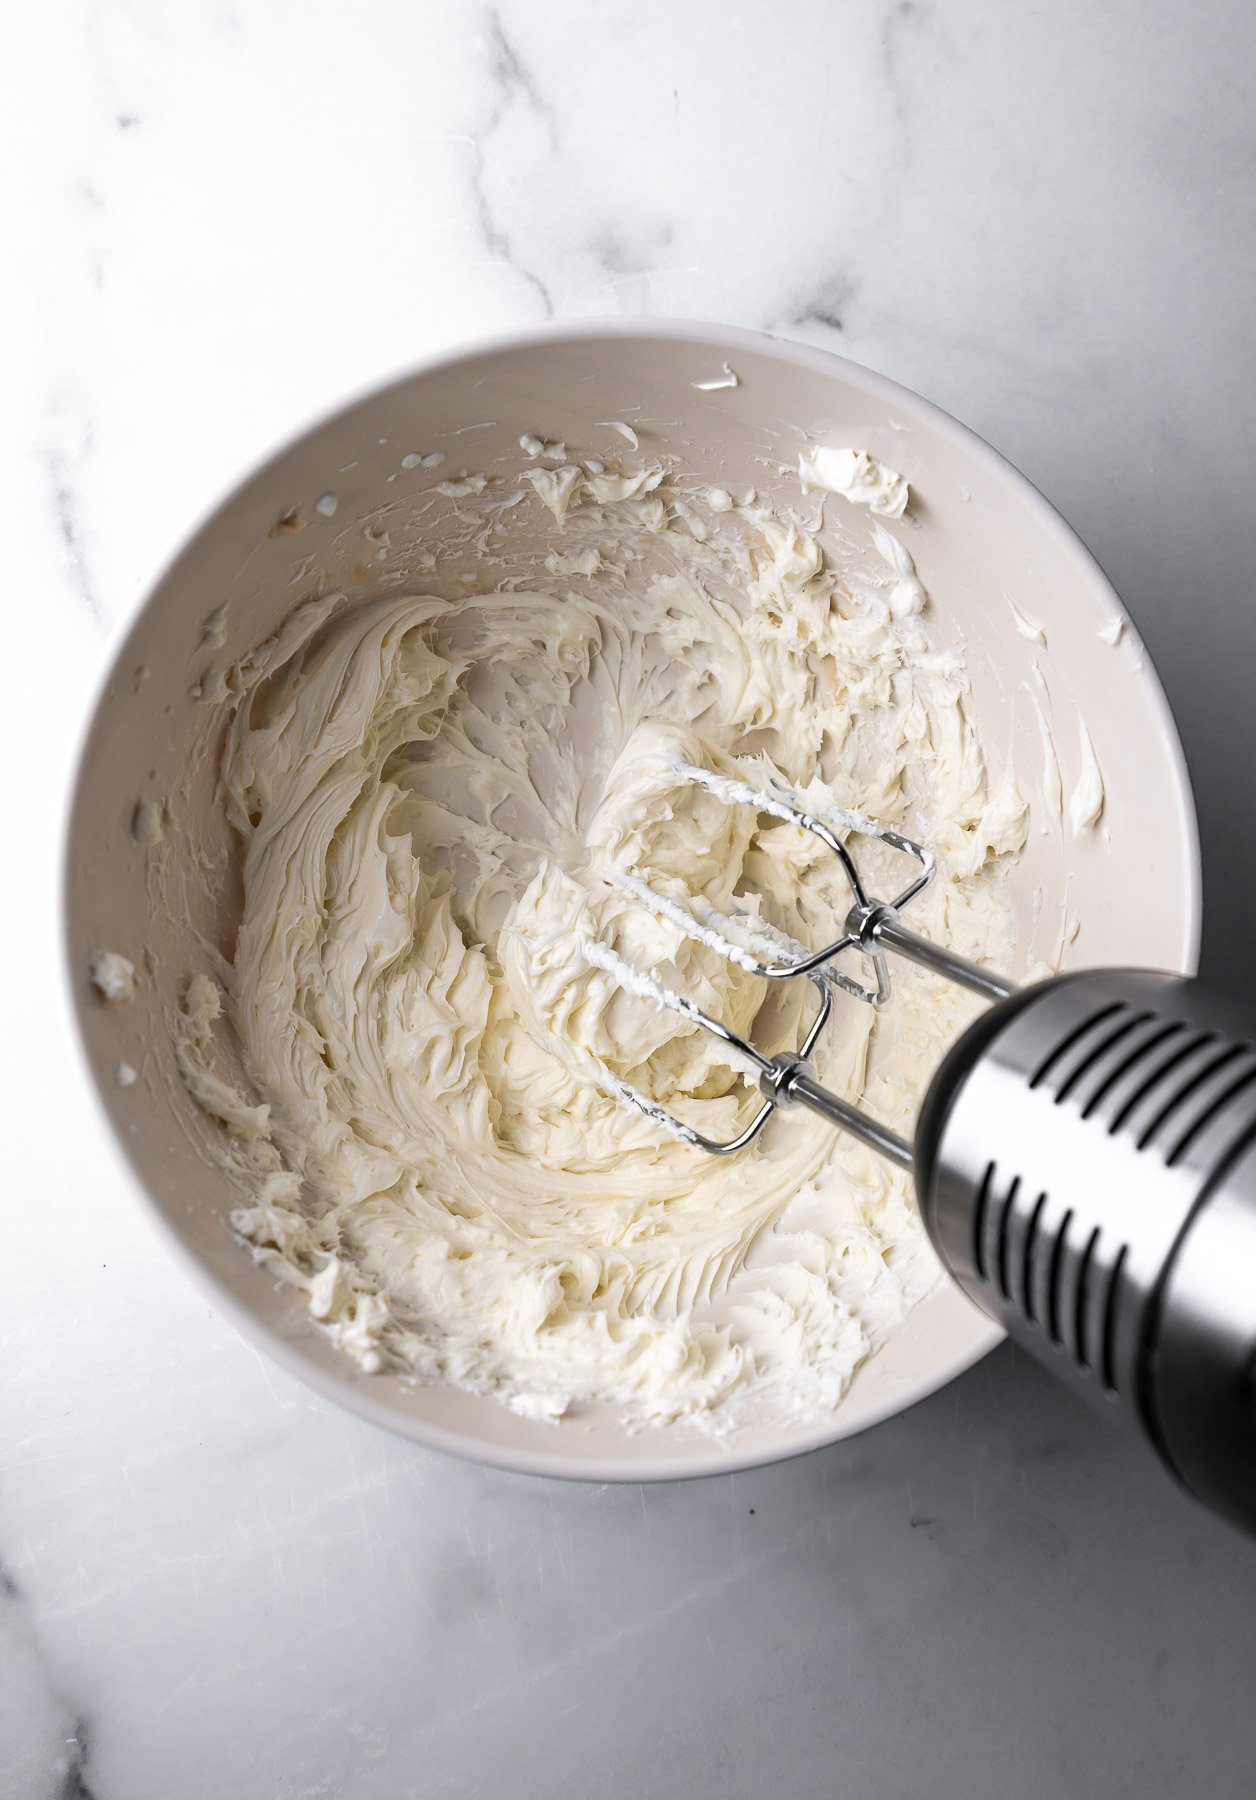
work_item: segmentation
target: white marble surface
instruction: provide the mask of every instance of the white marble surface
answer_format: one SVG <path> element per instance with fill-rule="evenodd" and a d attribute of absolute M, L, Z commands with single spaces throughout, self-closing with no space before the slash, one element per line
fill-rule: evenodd
<path fill-rule="evenodd" d="M 583 1489 L 497 1475 L 420 1452 L 339 1414 L 259 1360 L 175 1272 L 105 1157 L 53 995 L 57 818 L 71 742 L 110 628 L 210 498 L 296 423 L 430 348 L 547 316 L 668 311 L 769 328 L 839 348 L 923 391 L 985 433 L 1048 492 L 1104 560 L 1162 667 L 1202 794 L 1212 959 L 1243 940 L 1256 620 L 1248 536 L 1254 429 L 1253 17 L 1240 0 L 1064 0 L 1012 7 L 1003 0 L 571 0 L 484 8 L 425 0 L 48 2 L 6 23 L 0 439 L 9 573 L 3 763 L 7 814 L 4 1249 L 0 1265 L 0 1797 L 94 1800 L 520 1795 L 1166 1796 L 1251 1792 L 1256 1552 L 1188 1505 L 1009 1350 L 913 1413 L 853 1443 L 762 1474 L 663 1489 Z"/>

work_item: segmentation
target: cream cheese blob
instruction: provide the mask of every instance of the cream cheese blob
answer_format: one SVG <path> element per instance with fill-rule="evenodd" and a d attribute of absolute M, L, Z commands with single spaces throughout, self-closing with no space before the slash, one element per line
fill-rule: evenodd
<path fill-rule="evenodd" d="M 223 1153 L 245 1190 L 233 1224 L 262 1263 L 305 1295 L 312 1317 L 359 1365 L 464 1385 L 541 1419 L 609 1406 L 633 1428 L 685 1417 L 724 1433 L 752 1419 L 814 1416 L 837 1405 L 855 1370 L 938 1277 L 904 1174 L 810 1117 L 778 1118 L 740 1157 L 712 1160 L 622 1107 L 613 1090 L 625 1081 L 711 1137 L 733 1136 L 758 1109 L 758 1095 L 719 1041 L 622 986 L 585 951 L 600 943 L 773 1051 L 798 1042 L 816 1005 L 809 983 L 765 984 L 645 908 L 616 878 L 624 871 L 705 915 L 739 911 L 809 945 L 837 936 L 851 900 L 838 867 L 817 839 L 683 780 L 679 760 L 761 787 L 779 778 L 822 806 L 861 811 L 933 844 L 942 864 L 913 921 L 967 954 L 1005 965 L 1014 943 L 1006 876 L 1025 840 L 1026 809 L 1012 781 L 991 777 L 958 659 L 936 652 L 924 589 L 901 539 L 858 514 L 830 552 L 797 519 L 654 467 L 539 469 L 533 461 L 510 496 L 463 477 L 458 503 L 548 522 L 552 552 L 512 570 L 506 552 L 475 594 L 415 591 L 310 600 L 231 671 L 220 790 L 237 847 L 242 910 L 229 968 L 189 968 L 178 1043 L 183 1080 L 223 1133 Z M 970 1010 L 945 984 L 907 969 L 884 1013 L 841 995 L 815 1059 L 822 1080 L 907 1131 L 932 1070 Z M 892 892 L 902 867 L 882 845 L 868 853 L 868 881 Z M 894 514 L 892 479 L 875 511 Z"/>
<path fill-rule="evenodd" d="M 898 518 L 903 516 L 910 498 L 910 486 L 905 478 L 864 451 L 820 445 L 800 453 L 798 467 L 799 479 L 804 492 L 822 490 L 834 493 L 879 515 Z"/>

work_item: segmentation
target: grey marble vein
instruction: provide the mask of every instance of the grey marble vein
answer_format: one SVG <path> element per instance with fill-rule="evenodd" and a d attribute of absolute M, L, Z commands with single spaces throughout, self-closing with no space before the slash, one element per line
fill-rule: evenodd
<path fill-rule="evenodd" d="M 898 71 L 900 42 L 904 30 L 918 27 L 921 19 L 921 8 L 919 0 L 894 0 L 885 10 L 880 27 L 880 43 L 883 66 L 886 77 L 893 91 Z"/>
<path fill-rule="evenodd" d="M 493 141 L 513 104 L 521 104 L 544 125 L 552 152 L 559 148 L 557 115 L 542 96 L 507 33 L 500 8 L 490 6 L 484 16 L 484 31 L 488 52 L 487 74 L 492 88 L 493 99 L 490 114 L 473 136 L 475 155 L 472 190 L 479 230 L 490 253 L 499 258 L 534 289 L 547 319 L 555 315 L 554 297 L 540 274 L 517 259 L 510 234 L 501 223 L 490 200 L 487 185 L 488 157 Z"/>
<path fill-rule="evenodd" d="M 90 1723 L 65 1705 L 46 1645 L 41 1641 L 31 1601 L 6 1566 L 0 1574 L 0 1765 L 0 1794 L 13 1800 L 96 1800 L 86 1774 L 90 1746 Z"/>
<path fill-rule="evenodd" d="M 55 1800 L 97 1800 L 94 1789 L 89 1783 L 86 1772 L 91 1748 L 90 1728 L 85 1718 L 79 1717 L 73 1721 L 73 1729 L 66 1740 L 65 1766 Z"/>
<path fill-rule="evenodd" d="M 842 333 L 846 328 L 846 314 L 855 297 L 855 287 L 851 277 L 841 272 L 836 272 L 822 280 L 818 287 L 786 313 L 784 322 L 795 327 L 818 326 L 835 333 Z"/>
<path fill-rule="evenodd" d="M 71 474 L 69 460 L 60 449 L 49 448 L 44 451 L 43 461 L 55 527 L 61 546 L 63 563 L 79 596 L 97 623 L 103 623 L 103 611 L 95 591 L 84 548 L 81 518 L 81 496 L 77 482 Z"/>
<path fill-rule="evenodd" d="M 490 52 L 490 76 L 499 90 L 501 99 L 493 124 L 498 124 L 507 105 L 516 97 L 520 97 L 546 125 L 551 150 L 559 150 L 561 141 L 558 117 L 553 107 L 543 95 L 506 30 L 501 7 L 492 5 L 487 11 L 485 26 Z"/>

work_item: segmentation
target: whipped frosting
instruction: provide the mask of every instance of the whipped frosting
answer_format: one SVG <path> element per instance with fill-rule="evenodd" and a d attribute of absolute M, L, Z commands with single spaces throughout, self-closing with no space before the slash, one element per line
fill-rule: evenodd
<path fill-rule="evenodd" d="M 124 1005 L 134 1000 L 137 986 L 137 976 L 134 964 L 121 953 L 106 950 L 94 953 L 89 959 L 88 972 L 90 981 L 105 1002 L 111 1005 Z"/>
<path fill-rule="evenodd" d="M 905 512 L 910 496 L 909 484 L 904 477 L 863 450 L 818 446 L 800 453 L 798 471 L 804 492 L 819 490 L 829 491 L 882 516 L 898 518 Z"/>
<path fill-rule="evenodd" d="M 130 828 L 130 840 L 139 847 L 151 847 L 161 842 L 165 831 L 165 813 L 164 802 L 160 800 L 137 801 L 133 810 Z"/>
<path fill-rule="evenodd" d="M 1084 723 L 1079 720 L 1080 773 L 1070 798 L 1068 810 L 1073 837 L 1094 829 L 1102 816 L 1106 798 L 1104 782 L 1091 737 Z"/>
<path fill-rule="evenodd" d="M 708 392 L 736 388 L 740 385 L 740 379 L 729 363 L 725 362 L 722 366 L 722 373 L 716 377 L 692 381 L 689 385 L 696 390 Z"/>
<path fill-rule="evenodd" d="M 1038 621 L 1025 614 L 1019 606 L 1009 597 L 1005 596 L 1017 633 L 1028 641 L 1045 648 L 1047 643 L 1045 627 Z"/>
<path fill-rule="evenodd" d="M 751 928 L 812 945 L 837 935 L 850 900 L 832 856 L 808 833 L 684 779 L 683 760 L 755 789 L 783 779 L 815 804 L 862 812 L 936 846 L 941 869 L 912 919 L 965 954 L 1006 965 L 1014 942 L 1005 878 L 1026 838 L 1026 807 L 1010 778 L 991 780 L 962 669 L 932 643 L 925 593 L 903 544 L 856 517 L 830 550 L 794 517 L 682 479 L 664 466 L 542 468 L 530 442 L 516 491 L 443 483 L 494 521 L 548 519 L 549 554 L 488 572 L 483 591 L 315 598 L 225 676 L 230 708 L 219 785 L 237 847 L 242 907 L 230 965 L 189 970 L 177 1034 L 179 1067 L 244 1191 L 233 1222 L 260 1262 L 303 1294 L 314 1319 L 360 1367 L 459 1383 L 542 1419 L 610 1405 L 633 1427 L 685 1417 L 722 1432 L 752 1418 L 810 1417 L 837 1404 L 858 1366 L 938 1277 L 904 1174 L 809 1116 L 778 1120 L 740 1157 L 712 1160 L 622 1106 L 625 1083 L 712 1138 L 735 1135 L 760 1105 L 757 1093 L 723 1043 L 650 1001 L 650 981 L 682 993 L 771 1051 L 797 1043 L 816 1004 L 810 983 L 767 985 L 639 900 L 632 877 L 705 917 L 738 912 Z M 815 1059 L 822 1080 L 900 1130 L 909 1126 L 936 1061 L 969 1014 L 969 1001 L 935 978 L 904 968 L 883 1014 L 841 994 Z M 885 470 L 857 483 L 864 504 L 892 515 L 907 484 Z M 896 886 L 895 853 L 874 845 L 867 873 L 874 885 Z M 650 978 L 627 992 L 613 958 Z"/>

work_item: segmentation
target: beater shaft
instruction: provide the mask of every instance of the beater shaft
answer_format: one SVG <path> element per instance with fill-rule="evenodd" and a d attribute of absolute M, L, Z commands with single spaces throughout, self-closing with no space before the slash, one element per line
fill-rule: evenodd
<path fill-rule="evenodd" d="M 882 949 L 892 951 L 944 978 L 956 982 L 991 1002 L 1007 998 L 1015 989 L 1015 985 L 1001 977 L 914 933 L 903 926 L 896 910 L 887 906 L 874 909 L 867 930 L 869 939 Z M 847 929 L 855 927 L 853 914 Z"/>
<path fill-rule="evenodd" d="M 779 1056 L 773 1060 L 772 1072 L 761 1077 L 760 1086 L 765 1095 L 783 1109 L 799 1104 L 856 1138 L 887 1159 L 906 1169 L 913 1168 L 913 1149 L 906 1140 L 816 1081 L 811 1064 L 802 1058 Z"/>

